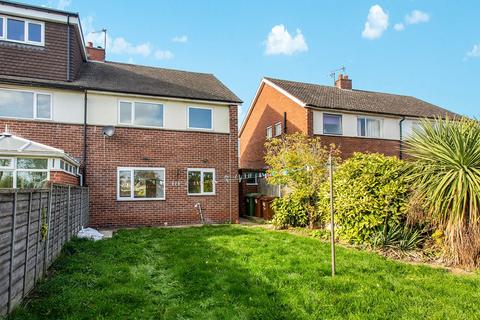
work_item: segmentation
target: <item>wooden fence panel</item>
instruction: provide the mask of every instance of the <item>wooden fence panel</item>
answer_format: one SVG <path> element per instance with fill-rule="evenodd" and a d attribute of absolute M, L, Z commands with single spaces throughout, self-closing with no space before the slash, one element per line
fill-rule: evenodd
<path fill-rule="evenodd" d="M 0 190 L 0 315 L 8 314 L 34 287 L 37 281 L 45 275 L 48 268 L 60 254 L 63 247 L 80 229 L 88 224 L 88 214 L 89 198 L 88 189 L 83 187 L 73 187 L 52 185 L 50 189 L 34 190 Z"/>

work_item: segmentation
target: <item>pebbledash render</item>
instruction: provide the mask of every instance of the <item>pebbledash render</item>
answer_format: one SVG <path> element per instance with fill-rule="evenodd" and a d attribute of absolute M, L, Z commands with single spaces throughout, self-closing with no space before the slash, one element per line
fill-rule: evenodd
<path fill-rule="evenodd" d="M 90 222 L 92 226 L 180 225 L 199 223 L 203 221 L 215 223 L 236 222 L 238 218 L 238 148 L 237 108 L 242 101 L 213 75 L 105 61 L 105 51 L 90 43 L 85 47 L 78 14 L 0 0 L 0 133 L 0 188 L 30 188 L 43 187 L 49 182 L 87 185 L 90 191 Z"/>
<path fill-rule="evenodd" d="M 409 135 L 422 118 L 449 117 L 457 117 L 454 113 L 414 97 L 352 89 L 352 80 L 345 75 L 340 74 L 335 82 L 335 86 L 329 86 L 269 78 L 262 79 L 256 95 L 249 109 L 240 131 L 240 170 L 246 174 L 265 170 L 264 155 L 264 145 L 267 139 L 280 136 L 285 133 L 302 132 L 310 136 L 318 136 L 326 144 L 335 144 L 340 148 L 343 158 L 347 158 L 357 151 L 362 152 L 380 153 L 404 158 L 402 141 Z"/>

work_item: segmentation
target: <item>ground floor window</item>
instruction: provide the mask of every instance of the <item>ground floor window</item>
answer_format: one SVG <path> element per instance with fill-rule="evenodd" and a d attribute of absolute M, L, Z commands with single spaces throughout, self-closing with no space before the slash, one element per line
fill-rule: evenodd
<path fill-rule="evenodd" d="M 48 180 L 48 158 L 14 158 L 2 157 L 0 160 L 0 188 L 14 188 L 25 189 L 42 188 Z"/>
<path fill-rule="evenodd" d="M 192 168 L 187 170 L 188 174 L 188 195 L 215 195 L 215 169 L 194 169 Z"/>
<path fill-rule="evenodd" d="M 117 191 L 118 189 L 117 196 L 118 200 L 165 200 L 165 168 L 118 168 Z"/>

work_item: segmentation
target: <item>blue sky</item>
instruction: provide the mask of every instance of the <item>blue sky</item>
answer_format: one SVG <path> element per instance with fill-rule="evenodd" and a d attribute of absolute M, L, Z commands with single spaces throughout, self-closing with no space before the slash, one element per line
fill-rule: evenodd
<path fill-rule="evenodd" d="M 109 39 L 108 60 L 202 72 L 213 73 L 236 93 L 244 102 L 240 118 L 242 119 L 263 76 L 331 85 L 330 71 L 344 65 L 353 81 L 353 88 L 358 89 L 412 95 L 456 112 L 476 117 L 480 116 L 480 83 L 477 78 L 480 71 L 480 1 L 414 0 L 367 1 L 359 0 L 327 1 L 300 0 L 290 1 L 272 0 L 252 1 L 194 1 L 32 0 L 28 3 L 79 12 L 86 33 L 104 28 L 108 29 Z M 99 35 L 89 34 L 88 39 L 96 39 Z"/>

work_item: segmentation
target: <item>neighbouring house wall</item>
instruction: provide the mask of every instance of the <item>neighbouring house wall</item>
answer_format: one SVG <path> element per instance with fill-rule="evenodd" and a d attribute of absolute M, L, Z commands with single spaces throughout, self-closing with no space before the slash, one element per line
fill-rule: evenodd
<path fill-rule="evenodd" d="M 22 44 L 5 41 L 0 41 L 0 59 L 1 63 L 0 74 L 54 80 L 67 80 L 67 25 L 53 22 L 45 22 L 45 46 L 38 46 Z M 77 37 L 74 33 L 74 27 L 70 26 L 72 41 L 76 41 Z M 78 72 L 78 67 L 71 65 L 73 73 Z M 76 52 L 72 62 L 79 62 Z"/>
<path fill-rule="evenodd" d="M 300 131 L 307 132 L 307 110 L 290 99 L 267 84 L 262 84 L 257 99 L 252 106 L 252 110 L 249 118 L 244 120 L 246 123 L 243 131 L 240 136 L 240 168 L 249 169 L 262 169 L 266 166 L 263 159 L 264 155 L 264 145 L 266 141 L 266 128 L 271 125 L 274 130 L 275 123 L 281 122 L 283 131 L 283 122 L 284 112 L 287 112 L 287 133 L 291 133 Z"/>
<path fill-rule="evenodd" d="M 395 156 L 399 157 L 400 153 L 400 140 L 376 139 L 372 139 L 356 137 L 335 136 L 323 135 L 319 135 L 323 144 L 329 145 L 333 143 L 340 148 L 341 152 L 341 157 L 345 159 L 351 156 L 354 152 L 375 153 L 381 153 L 390 156 Z"/>

